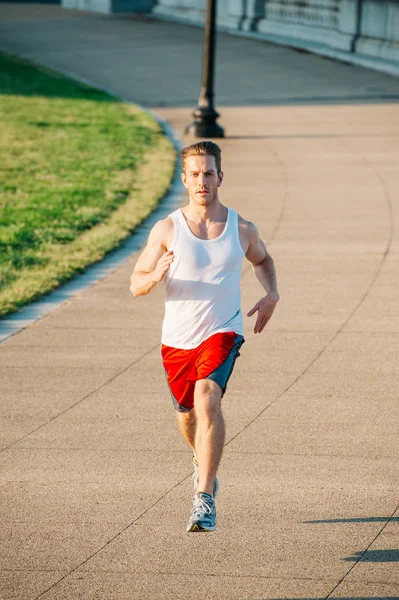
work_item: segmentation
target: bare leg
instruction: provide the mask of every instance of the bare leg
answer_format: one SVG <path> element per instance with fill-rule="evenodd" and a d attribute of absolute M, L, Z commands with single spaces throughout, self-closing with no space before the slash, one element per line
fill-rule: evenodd
<path fill-rule="evenodd" d="M 195 393 L 195 409 L 197 424 L 195 439 L 195 444 L 196 454 L 199 465 L 199 476 L 198 491 L 204 492 L 213 495 L 214 490 L 215 478 L 222 454 L 225 438 L 225 426 L 220 404 L 222 393 L 220 386 L 211 380 L 202 379 L 196 382 Z"/>
<path fill-rule="evenodd" d="M 196 414 L 193 408 L 191 411 L 183 413 L 176 411 L 176 419 L 178 424 L 179 430 L 182 436 L 185 441 L 191 448 L 195 457 L 198 458 L 196 454 L 195 447 L 195 438 L 197 425 Z"/>

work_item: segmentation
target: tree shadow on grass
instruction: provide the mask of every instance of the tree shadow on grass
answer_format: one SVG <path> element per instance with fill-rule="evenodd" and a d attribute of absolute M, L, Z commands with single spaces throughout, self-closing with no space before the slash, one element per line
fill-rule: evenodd
<path fill-rule="evenodd" d="M 0 52 L 0 95 L 25 96 L 55 98 L 64 98 L 81 100 L 83 99 L 91 101 L 113 103 L 120 101 L 102 91 L 79 82 L 75 81 L 44 67 L 32 64 L 28 61 L 15 56 Z"/>
<path fill-rule="evenodd" d="M 60 5 L 62 0 L 0 0 L 0 4 L 5 3 L 11 2 L 17 4 L 25 4 L 23 3 L 30 4 L 49 4 Z"/>

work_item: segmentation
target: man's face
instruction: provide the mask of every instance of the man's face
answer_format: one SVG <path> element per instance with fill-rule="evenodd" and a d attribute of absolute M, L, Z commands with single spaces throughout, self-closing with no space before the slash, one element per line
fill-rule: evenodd
<path fill-rule="evenodd" d="M 187 157 L 185 167 L 185 171 L 181 176 L 184 185 L 188 191 L 191 199 L 197 205 L 208 206 L 215 202 L 217 198 L 217 189 L 222 184 L 223 178 L 223 172 L 217 173 L 215 157 L 208 155 L 204 156 L 195 155 Z"/>

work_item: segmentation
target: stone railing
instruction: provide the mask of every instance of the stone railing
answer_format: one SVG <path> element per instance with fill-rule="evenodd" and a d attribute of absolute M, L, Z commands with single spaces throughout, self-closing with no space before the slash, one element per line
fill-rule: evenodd
<path fill-rule="evenodd" d="M 219 0 L 217 21 L 218 29 L 306 49 L 314 52 L 371 67 L 394 74 L 399 74 L 399 0 Z M 205 23 L 206 0 L 61 0 L 65 8 L 79 8 L 104 12 L 119 12 L 123 11 L 148 12 L 160 18 L 198 25 Z"/>

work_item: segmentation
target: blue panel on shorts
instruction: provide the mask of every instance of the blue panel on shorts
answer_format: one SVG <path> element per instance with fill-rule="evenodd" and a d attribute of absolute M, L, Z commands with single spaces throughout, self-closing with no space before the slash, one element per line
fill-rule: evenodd
<path fill-rule="evenodd" d="M 221 388 L 223 392 L 222 397 L 226 391 L 227 383 L 232 373 L 236 359 L 240 354 L 239 350 L 245 341 L 244 336 L 237 334 L 235 342 L 229 354 L 224 362 L 205 378 L 215 381 Z"/>

